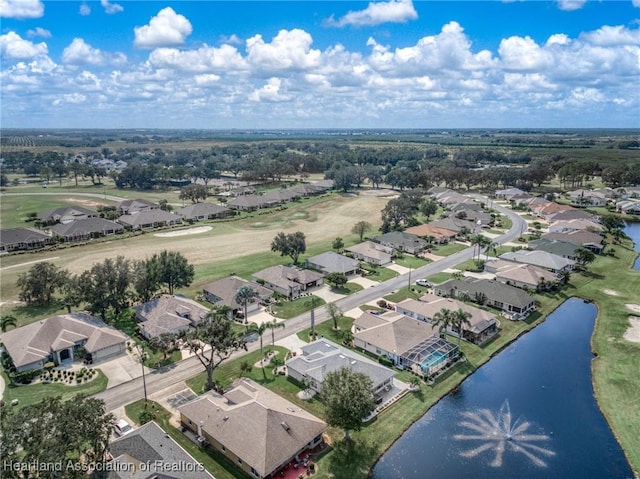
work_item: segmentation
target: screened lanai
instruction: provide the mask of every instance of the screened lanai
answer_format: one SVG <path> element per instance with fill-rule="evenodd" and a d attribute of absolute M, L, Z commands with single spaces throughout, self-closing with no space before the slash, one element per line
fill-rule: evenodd
<path fill-rule="evenodd" d="M 433 336 L 424 340 L 401 355 L 400 362 L 405 367 L 425 376 L 432 376 L 456 360 L 459 352 L 458 346 L 438 337 Z"/>

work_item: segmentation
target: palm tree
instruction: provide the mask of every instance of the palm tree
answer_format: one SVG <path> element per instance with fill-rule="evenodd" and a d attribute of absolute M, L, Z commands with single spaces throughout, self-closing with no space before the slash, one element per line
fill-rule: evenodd
<path fill-rule="evenodd" d="M 471 314 L 459 308 L 458 310 L 452 313 L 452 318 L 451 322 L 452 324 L 458 332 L 458 348 L 460 345 L 460 341 L 462 336 L 462 332 L 463 326 L 471 326 L 469 319 L 471 316 Z"/>
<path fill-rule="evenodd" d="M 10 326 L 14 328 L 17 326 L 17 318 L 11 315 L 5 315 L 0 318 L 0 328 L 3 333 L 7 331 L 8 327 Z"/>
<path fill-rule="evenodd" d="M 272 349 L 275 350 L 275 329 L 280 328 L 284 329 L 285 328 L 285 324 L 284 322 L 280 322 L 280 323 L 274 318 L 272 322 L 265 323 L 267 328 L 271 329 L 272 341 Z"/>
<path fill-rule="evenodd" d="M 248 323 L 247 304 L 257 297 L 258 295 L 257 291 L 250 286 L 244 285 L 239 288 L 234 298 L 235 302 L 243 306 L 244 322 L 246 324 Z"/>
<path fill-rule="evenodd" d="M 268 328 L 268 323 L 265 322 L 259 325 L 253 324 L 247 328 L 247 333 L 256 333 L 259 335 L 260 343 L 260 353 L 262 370 L 264 376 L 264 364 L 263 341 L 263 335 Z"/>
<path fill-rule="evenodd" d="M 341 316 L 342 316 L 343 312 L 340 308 L 339 306 L 332 302 L 330 302 L 325 306 L 327 311 L 333 322 L 334 326 L 333 330 L 337 330 L 339 329 L 338 325 L 338 321 Z"/>
<path fill-rule="evenodd" d="M 305 301 L 304 305 L 307 307 L 310 307 L 311 334 L 311 338 L 315 338 L 315 308 L 321 304 L 322 304 L 322 300 L 317 297 L 312 295 L 309 300 Z"/>
<path fill-rule="evenodd" d="M 485 261 L 488 261 L 488 255 L 491 251 L 494 255 L 497 254 L 497 249 L 499 245 L 499 243 L 491 242 L 489 239 L 489 243 L 490 244 L 486 245 L 485 254 Z"/>
<path fill-rule="evenodd" d="M 448 327 L 452 325 L 453 319 L 453 312 L 447 308 L 443 308 L 433 316 L 432 321 L 434 325 L 438 327 L 440 334 L 442 334 Z"/>
<path fill-rule="evenodd" d="M 480 249 L 484 239 L 483 235 L 477 234 L 472 235 L 469 240 L 472 246 L 474 246 L 473 257 L 474 261 L 476 257 L 476 246 L 477 248 L 477 256 L 479 259 L 480 253 Z"/>

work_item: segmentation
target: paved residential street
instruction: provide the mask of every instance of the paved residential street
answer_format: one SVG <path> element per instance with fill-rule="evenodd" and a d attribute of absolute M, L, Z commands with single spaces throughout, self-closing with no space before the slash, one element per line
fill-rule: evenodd
<path fill-rule="evenodd" d="M 418 279 L 426 277 L 443 271 L 472 258 L 474 249 L 470 247 L 464 250 L 421 267 L 374 286 L 370 287 L 335 302 L 345 312 L 390 293 Z M 196 357 L 190 357 L 179 362 L 146 375 L 146 384 L 148 396 L 192 377 L 205 370 Z M 143 385 L 142 378 L 137 378 L 101 392 L 93 396 L 105 401 L 107 410 L 111 411 L 137 400 L 143 398 Z M 527 228 L 527 223 L 521 216 L 509 209 L 493 203 L 492 208 L 509 217 L 513 224 L 509 231 L 495 239 L 496 243 L 502 244 L 515 239 L 523 234 Z M 286 327 L 275 331 L 276 341 L 310 327 L 310 318 L 308 312 L 285 321 Z M 316 325 L 330 319 L 322 306 L 315 311 Z M 248 352 L 260 349 L 257 341 L 248 345 Z M 490 201 L 480 195 L 469 195 L 480 201 Z M 246 351 L 239 351 L 231 357 L 235 358 L 244 355 Z"/>

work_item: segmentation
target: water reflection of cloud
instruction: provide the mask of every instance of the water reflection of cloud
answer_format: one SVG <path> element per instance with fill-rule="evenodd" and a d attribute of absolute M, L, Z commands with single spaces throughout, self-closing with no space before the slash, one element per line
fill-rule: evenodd
<path fill-rule="evenodd" d="M 542 458 L 554 456 L 555 452 L 542 446 L 551 439 L 547 434 L 536 434 L 531 431 L 532 425 L 529 421 L 513 420 L 508 401 L 505 401 L 496 415 L 488 409 L 480 409 L 476 411 L 467 411 L 462 413 L 463 419 L 458 425 L 468 430 L 466 434 L 454 434 L 454 439 L 461 441 L 475 441 L 480 443 L 471 449 L 461 451 L 459 455 L 469 458 L 476 457 L 485 452 L 494 454 L 493 461 L 489 464 L 493 467 L 502 467 L 505 451 L 510 451 L 524 455 L 535 465 L 539 467 L 544 467 L 548 465 Z"/>

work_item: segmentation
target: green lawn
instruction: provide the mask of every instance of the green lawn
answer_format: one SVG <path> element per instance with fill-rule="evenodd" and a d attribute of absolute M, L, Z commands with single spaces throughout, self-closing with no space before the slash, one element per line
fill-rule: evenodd
<path fill-rule="evenodd" d="M 311 310 L 314 306 L 312 303 L 312 297 L 316 308 L 320 307 L 326 303 L 323 299 L 316 296 L 301 297 L 291 301 L 281 301 L 272 306 L 274 316 L 284 319 L 289 319 Z"/>
<path fill-rule="evenodd" d="M 457 269 L 461 271 L 467 271 L 478 272 L 477 269 L 476 264 L 476 260 L 470 259 L 466 261 L 455 266 L 454 265 L 454 269 Z M 481 255 L 481 261 L 484 261 L 484 255 Z"/>
<path fill-rule="evenodd" d="M 440 245 L 434 248 L 432 252 L 437 255 L 442 256 L 448 256 L 456 253 L 465 249 L 469 247 L 469 246 L 463 244 L 455 243 L 448 243 L 450 244 Z"/>
<path fill-rule="evenodd" d="M 444 282 L 448 280 L 452 277 L 451 273 L 440 272 L 430 276 L 426 278 L 428 281 L 434 284 L 439 284 Z"/>
<path fill-rule="evenodd" d="M 401 288 L 397 291 L 388 295 L 384 296 L 385 300 L 397 303 L 406 299 L 417 299 L 423 295 L 428 291 L 428 288 L 419 286 L 414 284 L 409 289 L 409 286 L 405 286 Z"/>
<path fill-rule="evenodd" d="M 374 281 L 383 282 L 398 276 L 398 274 L 396 271 L 383 267 L 378 266 L 376 267 L 371 267 L 367 264 L 367 269 L 371 268 L 369 274 L 365 277 Z"/>
<path fill-rule="evenodd" d="M 332 288 L 331 291 L 336 293 L 341 294 L 349 295 L 362 290 L 365 289 L 360 284 L 353 282 L 347 282 L 344 286 L 337 288 Z"/>
<path fill-rule="evenodd" d="M 338 330 L 333 330 L 333 322 L 330 320 L 316 326 L 316 334 L 320 337 L 324 337 L 339 344 L 341 344 L 343 340 L 343 332 L 351 330 L 354 319 L 346 316 L 341 316 L 338 320 Z M 310 339 L 311 329 L 308 328 L 297 333 L 298 337 L 308 343 Z M 373 307 L 368 309 L 374 309 Z"/>
<path fill-rule="evenodd" d="M 3 398 L 6 403 L 10 403 L 16 398 L 19 402 L 18 407 L 23 407 L 27 405 L 33 404 L 50 397 L 61 396 L 64 401 L 69 400 L 79 394 L 93 395 L 106 389 L 108 380 L 106 376 L 98 369 L 98 374 L 92 381 L 78 385 L 67 385 L 56 383 L 50 383 L 46 384 L 40 383 L 16 386 L 11 383 L 6 372 L 2 371 L 2 375 L 5 382 L 6 386 Z"/>
<path fill-rule="evenodd" d="M 393 260 L 395 264 L 409 268 L 415 269 L 430 263 L 430 260 L 428 260 L 411 255 L 407 254 L 403 254 L 405 255 L 401 258 L 397 258 Z"/>

